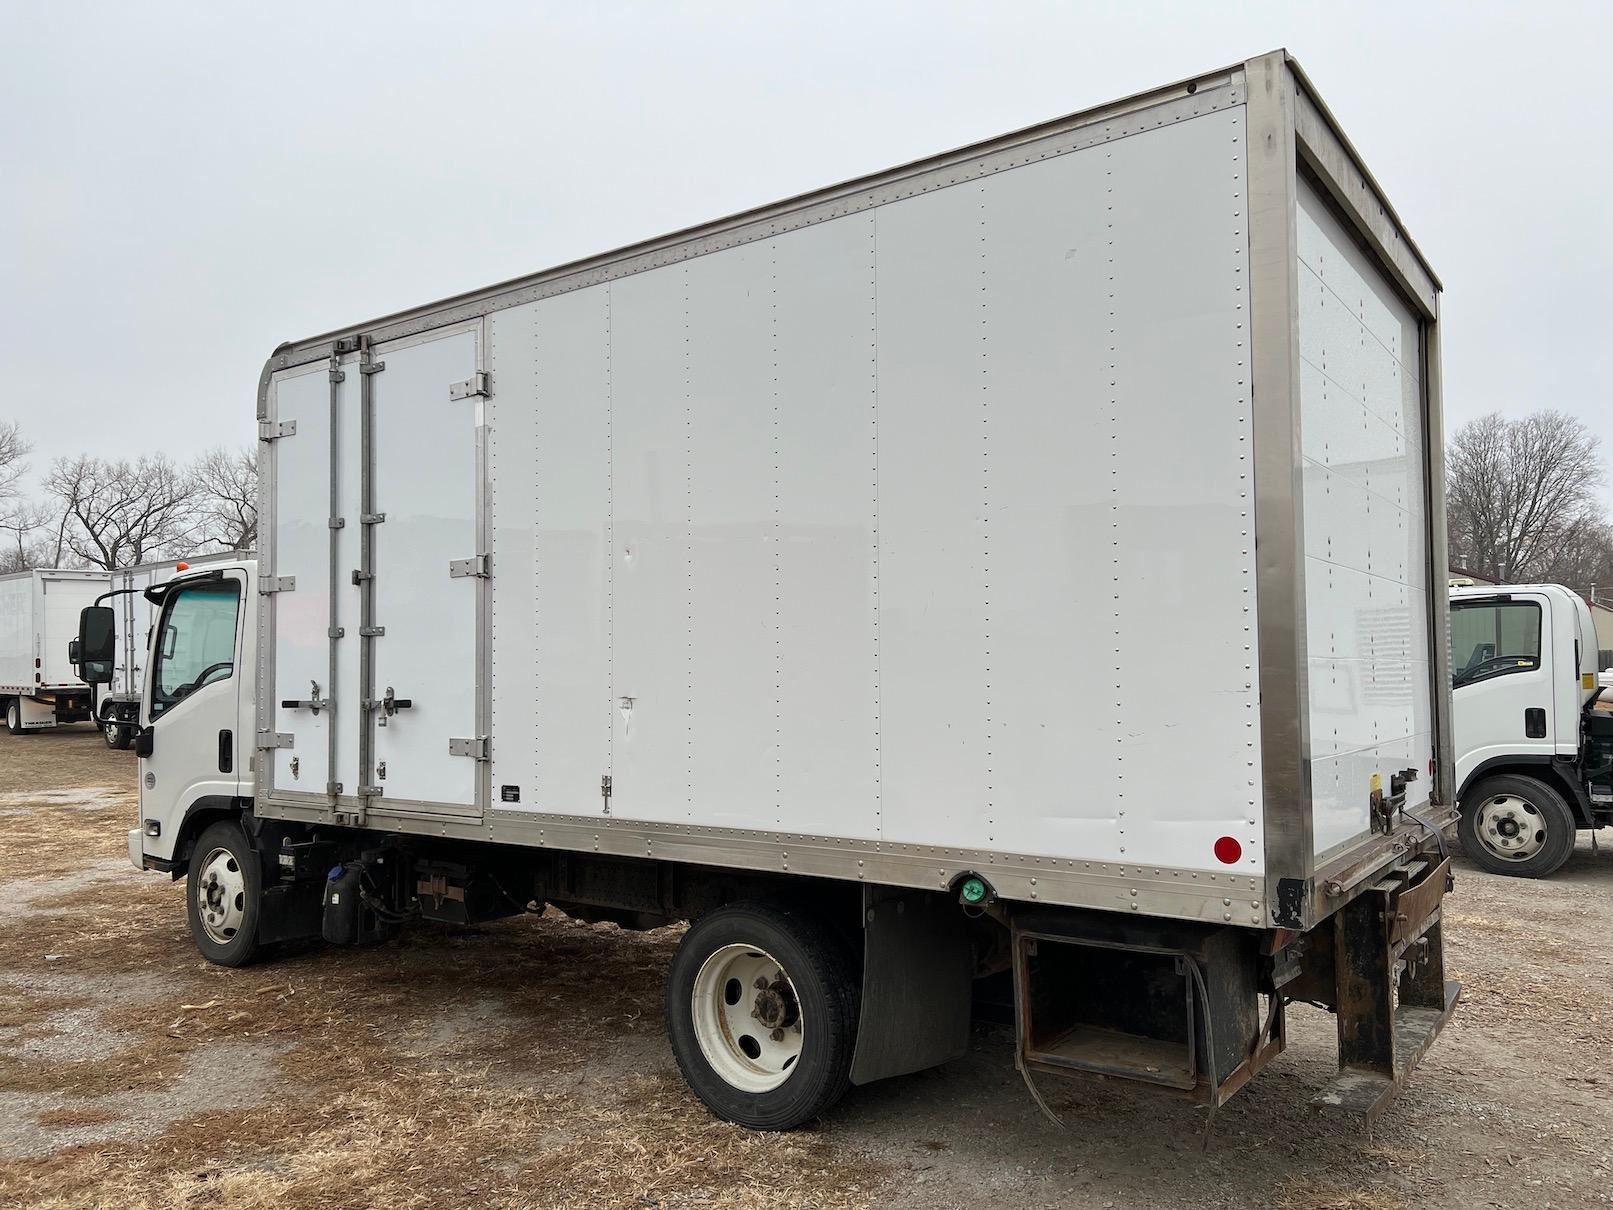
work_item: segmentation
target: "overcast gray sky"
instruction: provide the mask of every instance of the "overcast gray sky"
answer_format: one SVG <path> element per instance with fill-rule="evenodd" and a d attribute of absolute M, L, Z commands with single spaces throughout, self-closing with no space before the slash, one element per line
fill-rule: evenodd
<path fill-rule="evenodd" d="M 1613 106 L 1606 85 L 1613 5 L 1601 3 L 872 3 L 91 4 L 0 0 L 0 418 L 20 417 L 36 446 L 35 464 L 83 450 L 110 456 L 160 448 L 178 456 L 251 438 L 257 372 L 274 345 L 895 164 L 1285 46 L 1301 60 L 1444 280 L 1446 408 L 1453 426 L 1487 411 L 1558 407 L 1580 416 L 1613 448 L 1613 395 L 1606 368 L 1613 303 Z"/>

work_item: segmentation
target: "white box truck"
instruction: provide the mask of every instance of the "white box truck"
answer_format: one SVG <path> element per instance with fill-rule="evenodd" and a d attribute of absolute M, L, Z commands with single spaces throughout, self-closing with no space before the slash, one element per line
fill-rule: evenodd
<path fill-rule="evenodd" d="M 1523 877 L 1548 877 L 1572 856 L 1578 829 L 1596 830 L 1613 822 L 1613 691 L 1597 683 L 1598 644 L 1590 607 L 1582 596 L 1558 584 L 1459 587 L 1451 592 L 1450 625 L 1458 799 L 1462 815 L 1459 830 L 1463 850 L 1487 871 Z"/>
<path fill-rule="evenodd" d="M 1119 1077 L 1218 1105 L 1283 1049 L 1292 1001 L 1336 1012 L 1341 1076 L 1318 1100 L 1370 1113 L 1382 1107 L 1452 1013 L 1459 987 L 1443 978 L 1441 924 L 1452 795 L 1436 278 L 1293 60 L 1279 52 L 1092 110 L 670 236 L 277 348 L 260 378 L 262 561 L 189 572 L 151 590 L 160 608 L 140 720 L 141 823 L 129 836 L 133 862 L 187 879 L 191 932 L 209 960 L 239 965 L 288 936 L 370 941 L 417 920 L 472 921 L 543 905 L 636 927 L 691 919 L 669 974 L 670 1045 L 693 1090 L 718 1114 L 753 1127 L 786 1128 L 819 1114 L 850 1085 L 925 1068 L 964 1051 L 976 978 L 1012 984 L 1020 1070 Z"/>
<path fill-rule="evenodd" d="M 38 569 L 0 576 L 0 708 L 9 732 L 15 735 L 91 718 L 91 689 L 69 661 L 69 644 L 78 632 L 80 611 L 107 588 L 106 571 Z"/>

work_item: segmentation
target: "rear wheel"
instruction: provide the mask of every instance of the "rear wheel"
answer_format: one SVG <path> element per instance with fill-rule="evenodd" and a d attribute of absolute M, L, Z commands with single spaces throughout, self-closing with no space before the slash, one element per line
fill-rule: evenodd
<path fill-rule="evenodd" d="M 21 718 L 20 700 L 14 698 L 9 701 L 6 710 L 6 726 L 9 733 L 13 735 L 19 735 L 23 733 Z"/>
<path fill-rule="evenodd" d="M 688 1085 L 711 1110 L 728 1120 L 756 1129 L 787 1130 L 818 1116 L 846 1092 L 856 1033 L 858 998 L 855 970 L 846 946 L 828 929 L 805 915 L 766 903 L 739 903 L 714 910 L 691 926 L 672 961 L 667 990 L 667 1023 L 673 1052 Z"/>
<path fill-rule="evenodd" d="M 1502 775 L 1485 779 L 1466 793 L 1458 832 L 1464 853 L 1490 872 L 1521 877 L 1545 878 L 1560 868 L 1573 852 L 1577 827 L 1571 811 L 1559 793 L 1546 783 L 1527 776 Z"/>
<path fill-rule="evenodd" d="M 208 826 L 198 837 L 190 860 L 187 881 L 187 913 L 192 937 L 204 958 L 219 965 L 238 967 L 252 962 L 259 954 L 258 932 L 261 915 L 261 873 L 257 852 L 236 820 L 221 820 Z"/>

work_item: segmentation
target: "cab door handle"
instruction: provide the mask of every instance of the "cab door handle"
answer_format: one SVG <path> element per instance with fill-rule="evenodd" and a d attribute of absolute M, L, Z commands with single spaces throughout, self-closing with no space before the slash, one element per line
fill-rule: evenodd
<path fill-rule="evenodd" d="M 220 729 L 218 737 L 218 768 L 220 772 L 229 773 L 233 771 L 233 732 L 228 729 Z"/>
<path fill-rule="evenodd" d="M 1524 713 L 1525 738 L 1538 739 L 1544 739 L 1547 733 L 1545 712 L 1544 708 L 1527 708 Z"/>

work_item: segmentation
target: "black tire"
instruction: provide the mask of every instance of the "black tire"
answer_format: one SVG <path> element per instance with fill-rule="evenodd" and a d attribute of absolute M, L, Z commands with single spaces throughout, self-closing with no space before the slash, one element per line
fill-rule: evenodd
<path fill-rule="evenodd" d="M 101 720 L 101 728 L 107 747 L 114 750 L 125 750 L 130 747 L 132 740 L 132 729 L 117 720 L 114 714 L 109 713 Z"/>
<path fill-rule="evenodd" d="M 193 939 L 202 956 L 215 964 L 231 967 L 245 966 L 255 960 L 261 952 L 258 936 L 261 913 L 262 872 L 258 855 L 239 822 L 231 819 L 216 821 L 205 829 L 197 839 L 190 858 L 187 880 L 187 918 Z M 203 879 L 215 854 L 225 855 L 220 859 L 233 863 L 230 874 L 239 871 L 241 886 L 234 903 L 241 914 L 239 924 L 226 939 L 211 936 L 202 914 Z"/>
<path fill-rule="evenodd" d="M 7 731 L 13 735 L 25 734 L 21 722 L 20 701 L 14 698 L 7 703 L 5 718 Z"/>
<path fill-rule="evenodd" d="M 667 1027 L 674 1055 L 687 1084 L 715 1114 L 738 1124 L 760 1130 L 789 1130 L 820 1115 L 846 1092 L 857 1031 L 859 992 L 856 967 L 845 943 L 823 924 L 796 910 L 760 902 L 741 902 L 709 912 L 690 927 L 673 958 L 667 982 Z M 799 1006 L 801 1049 L 782 1084 L 766 1091 L 748 1091 L 727 1081 L 706 1057 L 696 1032 L 694 997 L 696 980 L 707 960 L 727 946 L 752 946 L 775 959 L 787 976 Z"/>
<path fill-rule="evenodd" d="M 1463 853 L 1491 873 L 1519 877 L 1544 878 L 1558 870 L 1572 854 L 1576 843 L 1577 822 L 1564 799 L 1553 787 L 1532 777 L 1508 774 L 1489 777 L 1473 786 L 1464 795 L 1458 832 Z M 1517 808 L 1509 813 L 1537 823 L 1535 838 L 1539 847 L 1527 856 L 1508 856 L 1501 846 L 1505 820 L 1490 829 L 1490 842 L 1480 833 L 1480 817 L 1488 803 L 1502 806 L 1511 799 Z"/>

